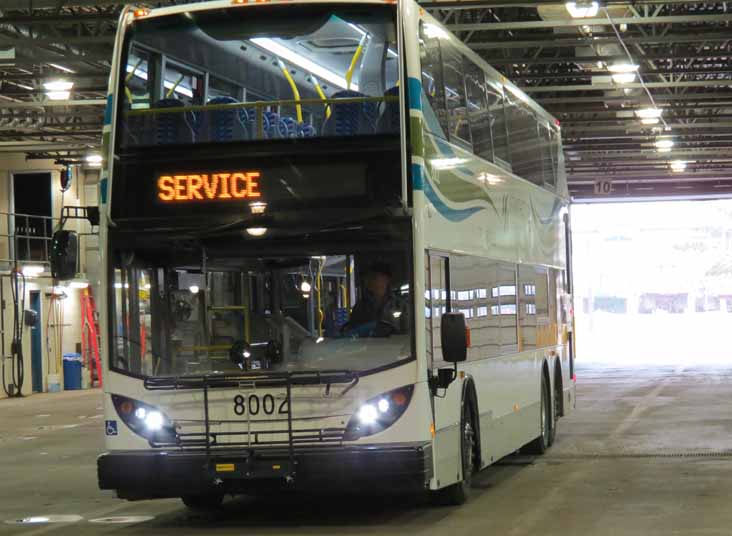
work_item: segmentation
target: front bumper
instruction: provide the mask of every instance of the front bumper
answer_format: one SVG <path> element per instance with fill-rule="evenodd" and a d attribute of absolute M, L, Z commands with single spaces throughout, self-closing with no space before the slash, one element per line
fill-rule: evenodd
<path fill-rule="evenodd" d="M 301 448 L 296 450 L 292 465 L 287 449 L 227 450 L 212 450 L 208 456 L 205 451 L 166 451 L 114 452 L 101 455 L 98 459 L 99 488 L 116 490 L 120 497 L 130 500 L 173 497 L 210 493 L 257 493 L 286 490 L 318 492 L 364 492 L 415 493 L 426 489 L 432 476 L 432 449 L 430 444 L 403 443 L 401 444 Z"/>

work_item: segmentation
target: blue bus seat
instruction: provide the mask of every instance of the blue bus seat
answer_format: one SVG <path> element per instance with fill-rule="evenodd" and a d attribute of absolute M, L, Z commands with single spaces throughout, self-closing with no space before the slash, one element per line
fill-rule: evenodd
<path fill-rule="evenodd" d="M 398 101 L 384 101 L 381 106 L 381 113 L 377 125 L 377 131 L 380 133 L 395 133 L 399 132 L 400 126 L 400 105 Z M 399 97 L 399 86 L 394 86 L 386 91 L 384 94 L 385 97 Z"/>
<path fill-rule="evenodd" d="M 194 117 L 190 112 L 186 113 L 159 113 L 155 114 L 154 137 L 154 141 L 156 145 L 173 144 L 180 144 L 193 143 L 194 139 Z M 185 103 L 177 99 L 167 98 L 159 101 L 154 104 L 154 108 L 168 108 L 185 107 Z"/>
<path fill-rule="evenodd" d="M 374 131 L 374 125 L 377 114 L 377 106 L 373 103 L 343 103 L 333 102 L 331 105 L 332 112 L 330 118 L 325 121 L 323 128 L 323 134 L 329 136 L 350 136 L 362 134 L 372 134 Z M 330 99 L 367 97 L 366 95 L 355 91 L 345 90 L 334 93 Z"/>
<path fill-rule="evenodd" d="M 200 116 L 198 133 L 200 142 L 224 142 L 244 140 L 249 139 L 249 130 L 245 122 L 246 116 L 242 109 L 228 109 L 226 110 L 213 110 L 201 112 Z M 209 105 L 226 104 L 230 104 L 239 103 L 239 101 L 231 97 L 225 96 L 220 96 L 207 101 Z"/>

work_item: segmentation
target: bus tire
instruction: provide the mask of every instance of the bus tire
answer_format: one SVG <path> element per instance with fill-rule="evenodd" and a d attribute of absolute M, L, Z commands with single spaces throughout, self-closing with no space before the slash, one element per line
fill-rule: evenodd
<path fill-rule="evenodd" d="M 521 449 L 524 454 L 539 455 L 544 454 L 551 442 L 552 418 L 552 406 L 549 387 L 546 375 L 542 373 L 540 408 L 539 414 L 540 422 L 540 435 Z"/>
<path fill-rule="evenodd" d="M 185 505 L 185 506 L 192 510 L 201 511 L 214 510 L 220 507 L 223 501 L 224 495 L 223 493 L 208 493 L 210 494 L 194 495 L 185 495 L 180 498 Z"/>
<path fill-rule="evenodd" d="M 436 503 L 440 505 L 455 506 L 464 504 L 469 497 L 472 483 L 472 476 L 476 468 L 478 441 L 476 433 L 477 427 L 475 426 L 477 413 L 470 399 L 465 399 L 462 407 L 460 427 L 460 445 L 462 469 L 462 480 L 445 488 L 433 492 L 433 497 Z"/>

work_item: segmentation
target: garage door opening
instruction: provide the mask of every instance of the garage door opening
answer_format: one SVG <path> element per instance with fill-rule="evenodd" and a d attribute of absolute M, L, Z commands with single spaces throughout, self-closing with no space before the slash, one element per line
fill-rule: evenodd
<path fill-rule="evenodd" d="M 580 204 L 572 206 L 574 287 L 578 363 L 594 363 L 618 366 L 732 364 L 732 346 L 729 342 L 732 328 L 732 200 L 597 204 Z"/>

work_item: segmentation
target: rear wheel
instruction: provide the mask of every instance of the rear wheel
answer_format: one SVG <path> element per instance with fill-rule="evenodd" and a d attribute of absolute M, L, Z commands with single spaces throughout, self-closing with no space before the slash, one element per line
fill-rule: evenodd
<path fill-rule="evenodd" d="M 181 497 L 182 501 L 189 509 L 199 511 L 214 510 L 220 507 L 223 501 L 224 494 L 214 493 L 208 493 L 210 494 L 194 495 L 186 495 Z"/>
<path fill-rule="evenodd" d="M 555 442 L 559 418 L 562 412 L 561 410 L 562 398 L 561 379 L 560 372 L 558 369 L 555 373 L 555 379 L 552 400 L 551 432 L 550 433 L 550 446 Z"/>
<path fill-rule="evenodd" d="M 540 435 L 535 439 L 526 445 L 522 450 L 527 454 L 539 455 L 543 454 L 551 443 L 552 425 L 551 421 L 553 412 L 546 378 L 543 374 L 542 377 L 540 407 Z"/>
<path fill-rule="evenodd" d="M 472 482 L 472 474 L 477 466 L 478 452 L 478 444 L 474 417 L 476 413 L 470 403 L 466 401 L 463 407 L 461 418 L 461 436 L 460 440 L 462 471 L 462 480 L 441 490 L 436 491 L 434 497 L 438 504 L 447 505 L 460 505 L 465 503 L 469 496 Z"/>

